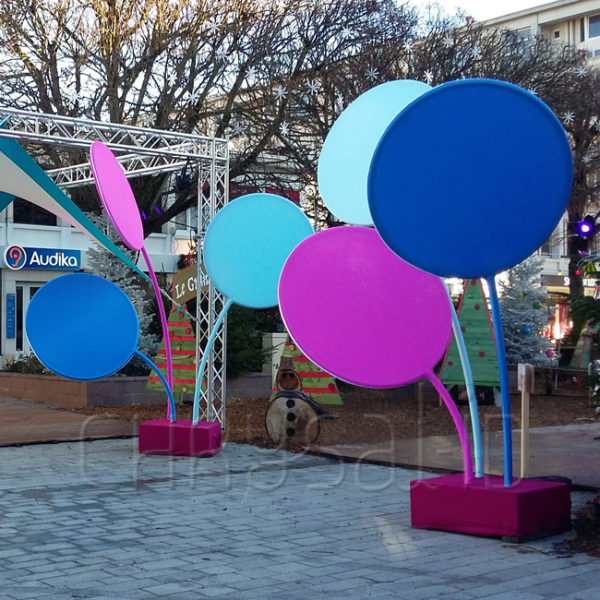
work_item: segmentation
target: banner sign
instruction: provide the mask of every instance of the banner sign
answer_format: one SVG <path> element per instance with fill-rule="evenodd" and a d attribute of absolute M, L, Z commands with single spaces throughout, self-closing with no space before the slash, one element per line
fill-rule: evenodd
<path fill-rule="evenodd" d="M 197 296 L 197 276 L 198 266 L 194 264 L 183 269 L 173 276 L 173 297 L 176 302 L 181 305 Z M 200 265 L 201 281 L 200 283 L 201 291 L 205 292 L 208 288 L 209 279 L 203 265 Z"/>
<path fill-rule="evenodd" d="M 81 251 L 77 250 L 66 250 L 51 248 L 38 248 L 22 247 L 17 245 L 13 245 L 6 248 L 4 252 L 4 264 L 11 270 L 31 269 L 50 270 L 76 271 L 81 268 Z"/>

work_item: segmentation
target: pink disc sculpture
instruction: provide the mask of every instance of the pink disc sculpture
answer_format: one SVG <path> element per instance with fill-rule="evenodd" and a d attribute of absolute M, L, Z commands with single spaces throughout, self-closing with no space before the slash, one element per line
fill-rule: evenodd
<path fill-rule="evenodd" d="M 104 207 L 114 227 L 125 244 L 134 251 L 141 251 L 144 246 L 144 239 L 143 228 L 137 203 L 130 186 L 120 165 L 110 149 L 101 142 L 93 142 L 90 152 L 91 158 L 91 166 L 97 189 Z"/>
<path fill-rule="evenodd" d="M 125 244 L 132 250 L 141 252 L 146 262 L 157 300 L 165 344 L 165 349 L 167 364 L 167 379 L 169 387 L 172 391 L 173 384 L 172 363 L 170 340 L 166 315 L 160 289 L 148 255 L 144 245 L 144 238 L 143 227 L 138 206 L 128 181 L 120 165 L 111 150 L 103 142 L 96 141 L 91 145 L 90 154 L 90 163 L 97 190 L 103 205 L 114 227 Z M 170 406 L 167 410 L 167 418 L 170 418 Z"/>
<path fill-rule="evenodd" d="M 440 278 L 417 269 L 402 260 L 385 245 L 375 230 L 363 227 L 337 227 L 316 234 L 299 243 L 286 262 L 279 282 L 279 300 L 282 317 L 291 336 L 303 353 L 324 370 L 347 382 L 366 387 L 395 387 L 408 384 L 427 377 L 440 392 L 455 422 L 463 450 L 466 481 L 472 481 L 472 458 L 466 431 L 459 412 L 444 387 L 433 373 L 433 368 L 443 356 L 451 338 L 451 314 L 446 291 Z"/>

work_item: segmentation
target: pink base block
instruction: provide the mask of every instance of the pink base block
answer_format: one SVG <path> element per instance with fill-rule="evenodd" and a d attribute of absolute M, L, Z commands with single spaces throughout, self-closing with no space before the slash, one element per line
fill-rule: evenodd
<path fill-rule="evenodd" d="M 416 528 L 440 530 L 486 536 L 502 536 L 521 541 L 537 537 L 556 534 L 570 529 L 570 487 L 568 483 L 528 479 L 515 479 L 510 487 L 504 486 L 503 477 L 489 476 L 474 479 L 473 484 L 465 485 L 463 473 L 454 475 L 411 481 L 410 486 L 412 526 Z"/>
<path fill-rule="evenodd" d="M 182 420 L 174 422 L 164 419 L 157 419 L 141 423 L 139 429 L 139 453 L 190 456 L 211 456 L 221 451 L 221 425 L 217 422 L 200 422 L 194 426 L 191 421 Z"/>

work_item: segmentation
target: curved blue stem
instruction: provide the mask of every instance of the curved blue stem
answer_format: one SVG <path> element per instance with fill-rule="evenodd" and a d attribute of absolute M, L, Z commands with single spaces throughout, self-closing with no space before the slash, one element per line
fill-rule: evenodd
<path fill-rule="evenodd" d="M 220 313 L 207 341 L 196 378 L 196 382 L 194 396 L 192 422 L 193 420 L 193 425 L 197 425 L 199 420 L 199 401 L 203 375 L 212 346 L 222 323 L 229 309 L 233 302 L 232 300 L 227 300 Z"/>
<path fill-rule="evenodd" d="M 444 284 L 444 286 L 448 292 L 448 296 L 451 308 L 453 333 L 457 344 L 467 391 L 472 426 L 473 442 L 474 450 L 473 455 L 475 466 L 475 477 L 479 478 L 484 476 L 483 459 L 483 450 L 477 400 L 475 391 L 472 371 L 465 343 L 457 313 L 448 290 Z"/>
<path fill-rule="evenodd" d="M 495 337 L 498 360 L 502 410 L 503 441 L 504 453 L 504 483 L 506 487 L 512 485 L 512 461 L 511 416 L 507 364 L 503 329 L 500 308 L 494 276 L 486 278 L 489 288 L 491 307 L 492 319 L 495 331 Z"/>
<path fill-rule="evenodd" d="M 135 350 L 134 355 L 140 358 L 146 362 L 157 374 L 164 386 L 168 396 L 169 407 L 169 411 L 168 418 L 171 422 L 175 422 L 176 418 L 176 411 L 174 399 L 172 392 L 167 382 L 167 381 L 154 362 L 145 355 L 139 351 Z"/>

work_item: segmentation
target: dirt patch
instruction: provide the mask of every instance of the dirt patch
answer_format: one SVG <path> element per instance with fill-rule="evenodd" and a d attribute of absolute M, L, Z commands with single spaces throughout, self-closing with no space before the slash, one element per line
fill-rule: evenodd
<path fill-rule="evenodd" d="M 324 446 L 340 444 L 373 444 L 386 441 L 393 437 L 400 439 L 455 434 L 456 430 L 446 407 L 440 403 L 436 393 L 423 393 L 420 399 L 399 397 L 398 391 L 390 390 L 355 389 L 344 394 L 344 406 L 325 406 L 335 418 L 321 421 L 318 444 Z M 530 427 L 540 427 L 591 422 L 595 421 L 595 407 L 584 392 L 548 396 L 542 395 L 532 395 L 530 401 Z M 268 398 L 234 398 L 227 401 L 224 441 L 274 447 L 265 430 L 265 416 L 269 403 Z M 124 407 L 92 407 L 72 410 L 79 412 L 113 417 L 136 422 L 141 422 L 157 418 L 165 418 L 166 403 L 139 405 Z M 496 431 L 501 429 L 501 408 L 496 406 L 480 406 L 479 411 L 482 431 Z M 519 393 L 511 396 L 513 427 L 520 427 L 521 402 Z M 192 416 L 192 407 L 180 403 L 177 408 L 177 418 L 190 420 Z M 467 406 L 459 406 L 465 422 L 469 427 L 469 412 Z"/>

